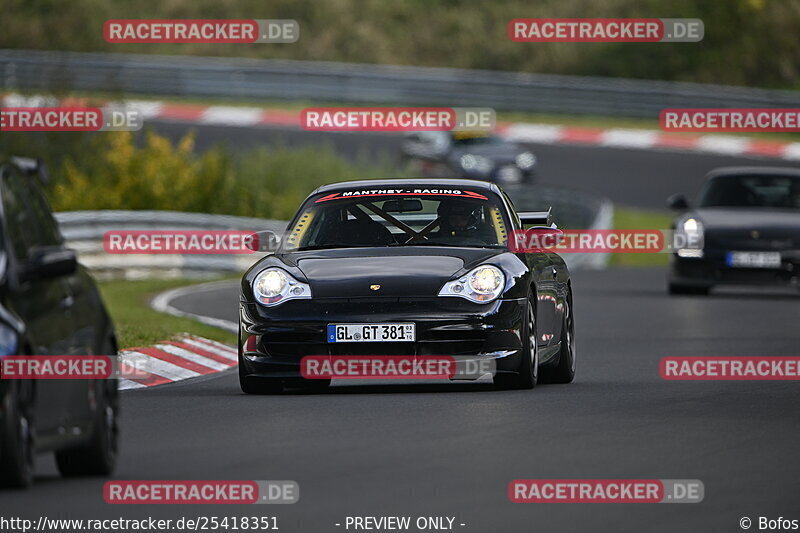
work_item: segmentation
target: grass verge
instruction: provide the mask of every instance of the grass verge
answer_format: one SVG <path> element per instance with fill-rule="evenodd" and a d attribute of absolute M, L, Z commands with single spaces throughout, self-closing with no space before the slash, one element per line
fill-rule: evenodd
<path fill-rule="evenodd" d="M 123 280 L 101 281 L 98 285 L 108 310 L 114 321 L 120 348 L 126 348 L 146 346 L 168 339 L 179 333 L 185 332 L 233 345 L 236 341 L 235 334 L 200 323 L 188 318 L 174 316 L 154 311 L 149 305 L 149 301 L 160 292 L 175 288 L 200 283 L 182 279 L 171 279 L 169 280 L 143 280 L 139 281 Z"/>
<path fill-rule="evenodd" d="M 670 214 L 656 211 L 635 209 L 626 207 L 615 207 L 613 227 L 617 229 L 627 230 L 642 229 L 668 229 L 673 218 Z M 668 262 L 668 254 L 664 253 L 616 253 L 611 255 L 609 266 L 614 267 L 651 267 L 666 266 Z"/>

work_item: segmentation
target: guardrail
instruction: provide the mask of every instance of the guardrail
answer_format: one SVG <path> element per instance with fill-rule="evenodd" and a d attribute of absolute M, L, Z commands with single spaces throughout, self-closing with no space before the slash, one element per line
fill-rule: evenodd
<path fill-rule="evenodd" d="M 233 255 L 193 254 L 109 254 L 103 248 L 103 235 L 109 231 L 156 230 L 217 230 L 270 231 L 282 236 L 287 225 L 286 221 L 232 216 L 162 211 L 138 211 L 109 210 L 105 211 L 77 211 L 55 213 L 68 247 L 78 251 L 80 261 L 99 278 L 115 278 L 140 279 L 154 277 L 203 277 L 226 272 L 243 272 L 265 254 L 261 253 Z M 508 191 L 519 210 L 538 210 L 553 206 L 554 218 L 559 227 L 571 228 L 610 229 L 613 209 L 609 200 L 576 191 L 543 187 L 531 187 Z M 603 268 L 608 260 L 607 254 L 562 254 L 571 269 L 590 268 Z"/>
<path fill-rule="evenodd" d="M 287 222 L 265 219 L 206 214 L 163 211 L 140 211 L 108 210 L 103 211 L 83 211 L 61 212 L 55 214 L 68 246 L 78 252 L 80 262 L 100 278 L 124 277 L 130 279 L 137 279 L 153 277 L 202 277 L 227 272 L 242 272 L 266 254 L 261 253 L 234 255 L 191 254 L 110 254 L 105 252 L 103 245 L 103 236 L 108 231 L 159 230 L 217 230 L 270 231 L 282 235 Z"/>
<path fill-rule="evenodd" d="M 0 87 L 8 91 L 25 90 L 48 91 L 100 91 L 107 93 L 193 97 L 302 100 L 372 104 L 491 107 L 495 109 L 550 113 L 639 117 L 656 117 L 664 107 L 800 107 L 800 92 L 689 83 L 476 70 L 301 61 L 177 56 L 0 50 Z"/>

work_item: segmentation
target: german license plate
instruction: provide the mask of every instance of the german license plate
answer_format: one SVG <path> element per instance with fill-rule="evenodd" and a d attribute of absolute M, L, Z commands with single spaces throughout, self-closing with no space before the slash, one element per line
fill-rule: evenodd
<path fill-rule="evenodd" d="M 752 268 L 779 268 L 781 265 L 781 256 L 779 252 L 728 252 L 726 260 L 727 265 L 731 267 Z"/>
<path fill-rule="evenodd" d="M 378 324 L 329 324 L 327 328 L 328 343 L 343 342 L 415 342 L 415 323 L 380 323 Z"/>

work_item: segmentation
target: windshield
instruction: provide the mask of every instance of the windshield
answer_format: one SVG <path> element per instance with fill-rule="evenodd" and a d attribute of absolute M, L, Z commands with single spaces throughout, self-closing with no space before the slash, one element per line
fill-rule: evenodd
<path fill-rule="evenodd" d="M 800 209 L 800 177 L 767 175 L 744 175 L 742 176 L 727 176 L 711 179 L 700 194 L 699 207 L 756 207 Z"/>
<path fill-rule="evenodd" d="M 496 136 L 484 133 L 461 133 L 457 132 L 452 135 L 452 145 L 457 148 L 460 147 L 464 147 L 501 144 L 501 143 L 505 142 Z"/>
<path fill-rule="evenodd" d="M 484 194 L 469 191 L 455 190 L 440 194 L 429 189 L 408 189 L 408 192 L 385 194 L 369 194 L 373 191 L 348 191 L 314 197 L 307 202 L 294 222 L 284 243 L 284 250 L 305 250 L 329 248 L 411 246 L 441 246 L 502 247 L 506 245 L 508 224 L 500 204 Z"/>

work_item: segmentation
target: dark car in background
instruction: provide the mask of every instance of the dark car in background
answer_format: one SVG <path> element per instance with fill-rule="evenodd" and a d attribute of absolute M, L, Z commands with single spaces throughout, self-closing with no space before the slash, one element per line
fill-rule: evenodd
<path fill-rule="evenodd" d="M 31 160 L 16 159 L 0 166 L 0 356 L 75 355 L 117 355 L 114 327 L 93 280 L 82 266 L 77 263 L 75 252 L 66 248 L 59 229 L 37 180 L 44 175 L 41 165 Z M 119 400 L 116 380 L 60 379 L 21 380 L 0 377 L 0 481 L 3 485 L 21 487 L 29 485 L 33 481 L 34 457 L 37 452 L 55 452 L 58 469 L 64 476 L 107 475 L 113 470 L 117 455 Z"/>
<path fill-rule="evenodd" d="M 432 131 L 434 132 L 417 132 L 406 134 L 402 147 L 404 167 L 423 177 L 438 178 L 463 178 L 490 181 L 506 186 L 534 182 L 536 178 L 537 166 L 538 162 L 534 154 L 524 147 L 487 132 L 460 131 L 450 132 Z"/>
<path fill-rule="evenodd" d="M 715 285 L 783 285 L 797 288 L 800 277 L 800 169 L 773 167 L 728 167 L 714 170 L 707 175 L 695 205 L 691 205 L 683 195 L 678 194 L 668 198 L 668 206 L 682 212 L 674 224 L 675 231 L 703 243 L 700 245 L 679 249 L 672 255 L 668 284 L 669 292 L 675 294 L 707 294 Z"/>
<path fill-rule="evenodd" d="M 551 252 L 522 253 L 510 250 L 508 239 L 525 224 L 539 225 L 551 232 L 550 213 L 516 213 L 508 196 L 495 184 L 469 180 L 408 180 L 351 181 L 320 187 L 307 198 L 289 225 L 287 236 L 276 253 L 257 262 L 242 277 L 240 297 L 239 366 L 241 388 L 246 393 L 279 392 L 285 385 L 304 384 L 300 368 L 303 356 L 461 356 L 496 361 L 495 384 L 502 388 L 531 388 L 536 385 L 541 367 L 543 381 L 569 383 L 575 375 L 574 327 L 570 273 L 561 257 Z M 377 326 L 386 337 L 378 339 L 362 329 Z M 307 379 L 307 386 L 328 384 Z"/>

